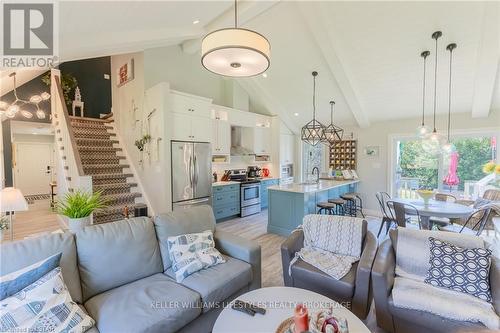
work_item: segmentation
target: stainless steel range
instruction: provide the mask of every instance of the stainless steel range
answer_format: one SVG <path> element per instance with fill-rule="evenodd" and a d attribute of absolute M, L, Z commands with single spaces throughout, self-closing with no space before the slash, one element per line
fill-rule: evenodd
<path fill-rule="evenodd" d="M 260 180 L 257 178 L 248 178 L 246 169 L 236 169 L 230 171 L 229 179 L 233 181 L 237 181 L 241 183 L 240 188 L 240 216 L 243 217 L 255 214 L 261 212 L 261 203 Z"/>

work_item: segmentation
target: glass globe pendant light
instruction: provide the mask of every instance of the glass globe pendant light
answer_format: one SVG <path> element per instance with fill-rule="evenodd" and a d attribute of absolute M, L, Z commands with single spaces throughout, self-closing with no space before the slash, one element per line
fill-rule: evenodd
<path fill-rule="evenodd" d="M 423 59 L 423 88 L 422 95 L 423 99 L 422 104 L 422 117 L 421 124 L 417 129 L 416 133 L 418 138 L 424 139 L 428 134 L 429 136 L 430 131 L 429 127 L 425 125 L 425 105 L 426 83 L 426 58 L 430 55 L 430 51 L 424 51 L 420 54 Z"/>
<path fill-rule="evenodd" d="M 448 115 L 447 138 L 446 142 L 442 147 L 442 151 L 447 154 L 449 154 L 455 151 L 456 147 L 451 143 L 450 139 L 451 117 L 451 106 L 452 84 L 452 56 L 453 50 L 458 46 L 454 43 L 450 43 L 446 48 L 450 53 L 450 58 L 449 63 L 450 67 L 449 72 L 449 89 L 448 108 L 449 106 Z"/>
<path fill-rule="evenodd" d="M 434 155 L 438 155 L 440 153 L 445 140 L 440 133 L 437 132 L 436 125 L 436 119 L 437 97 L 437 78 L 438 58 L 437 54 L 438 44 L 438 40 L 442 35 L 442 31 L 437 31 L 432 34 L 432 38 L 435 39 L 436 50 L 435 51 L 435 65 L 434 76 L 435 80 L 434 85 L 434 94 L 433 117 L 433 130 L 423 141 L 423 149 L 429 153 Z"/>
<path fill-rule="evenodd" d="M 313 116 L 312 120 L 302 127 L 301 132 L 301 140 L 309 144 L 314 146 L 317 144 L 326 140 L 324 129 L 326 127 L 322 124 L 315 118 L 316 114 L 315 91 L 316 91 L 316 78 L 318 74 L 316 71 L 312 71 L 313 81 L 313 99 L 312 97 L 313 105 Z"/>
<path fill-rule="evenodd" d="M 333 145 L 337 142 L 342 140 L 344 130 L 338 126 L 334 124 L 333 118 L 335 101 L 330 101 L 331 111 L 331 124 L 324 128 L 325 138 L 325 139 L 324 143 L 329 146 Z"/>
<path fill-rule="evenodd" d="M 205 36 L 202 41 L 201 52 L 201 61 L 203 66 L 208 70 L 216 74 L 232 77 L 248 77 L 257 75 L 266 71 L 270 65 L 270 43 L 264 36 L 252 30 L 244 29 L 238 27 L 237 12 L 237 1 L 235 0 L 234 10 L 235 12 L 235 24 L 234 28 L 227 28 L 214 31 Z"/>

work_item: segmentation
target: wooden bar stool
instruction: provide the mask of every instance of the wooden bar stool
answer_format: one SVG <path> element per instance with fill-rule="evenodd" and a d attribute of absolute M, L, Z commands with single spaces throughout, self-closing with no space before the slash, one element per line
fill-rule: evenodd
<path fill-rule="evenodd" d="M 332 203 L 326 202 L 321 202 L 317 204 L 318 209 L 319 207 L 317 214 L 321 214 L 324 213 L 328 215 L 334 215 L 334 210 L 336 207 L 336 205 Z"/>
<path fill-rule="evenodd" d="M 362 200 L 359 194 L 355 192 L 351 192 L 340 195 L 340 198 L 345 200 L 346 202 L 345 206 L 346 214 L 352 216 L 357 216 L 357 212 L 359 211 L 360 212 L 362 217 L 364 218 L 365 216 L 363 212 Z"/>
<path fill-rule="evenodd" d="M 336 216 L 337 215 L 345 215 L 345 212 L 344 207 L 346 203 L 346 201 L 340 198 L 336 198 L 332 199 L 329 199 L 328 202 L 334 204 L 335 206 L 334 211 Z"/>

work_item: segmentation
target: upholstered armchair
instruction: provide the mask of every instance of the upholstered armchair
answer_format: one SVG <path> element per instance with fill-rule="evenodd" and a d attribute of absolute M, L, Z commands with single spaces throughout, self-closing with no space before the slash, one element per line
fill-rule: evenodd
<path fill-rule="evenodd" d="M 395 306 L 394 296 L 396 279 L 402 279 L 396 272 L 398 253 L 398 234 L 402 229 L 390 230 L 390 238 L 384 241 L 379 247 L 372 271 L 372 281 L 376 313 L 377 325 L 389 333 L 442 333 L 488 331 L 486 327 L 478 322 L 453 320 L 433 313 L 431 308 L 427 311 L 414 309 L 410 304 L 403 306 Z M 493 300 L 492 304 L 497 315 L 500 315 L 500 262 L 493 258 L 490 270 L 490 288 Z M 430 236 L 442 239 L 453 244 L 469 248 L 474 246 L 467 246 L 463 244 L 474 242 L 473 238 L 479 238 L 472 236 L 445 232 L 416 230 L 415 232 L 421 233 L 425 239 Z M 440 297 L 448 291 L 446 289 L 431 287 L 435 289 L 425 301 L 426 305 L 430 307 L 434 304 L 438 307 L 442 305 Z M 429 268 L 418 264 L 429 260 L 422 251 L 418 251 L 406 258 L 414 258 L 413 271 L 419 271 L 422 266 L 425 270 Z M 463 298 L 458 298 L 450 303 L 448 299 L 444 300 L 453 311 L 466 311 L 466 307 L 471 305 L 471 301 L 462 302 Z M 419 297 L 417 289 L 413 289 L 409 292 L 410 299 L 414 299 Z M 408 237 L 404 240 L 408 244 Z M 404 269 L 399 268 L 399 273 Z M 466 297 L 474 297 L 466 295 Z"/>
<path fill-rule="evenodd" d="M 304 236 L 303 232 L 298 230 L 293 232 L 285 241 L 281 246 L 281 250 L 283 271 L 284 286 L 295 287 L 310 290 L 319 293 L 336 301 L 349 308 L 355 314 L 362 319 L 366 318 L 369 311 L 372 299 L 370 284 L 370 277 L 372 266 L 377 250 L 377 242 L 375 237 L 372 233 L 367 231 L 367 222 L 363 220 L 362 235 L 363 239 L 362 252 L 359 262 L 354 263 L 350 271 L 341 279 L 337 280 L 300 259 L 299 259 L 290 267 L 291 275 L 289 275 L 289 268 L 291 260 L 295 257 L 295 253 L 299 251 L 303 246 L 304 240 Z"/>

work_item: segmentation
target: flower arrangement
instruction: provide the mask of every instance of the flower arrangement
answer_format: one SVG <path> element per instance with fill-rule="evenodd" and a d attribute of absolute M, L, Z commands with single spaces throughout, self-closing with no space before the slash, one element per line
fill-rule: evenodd
<path fill-rule="evenodd" d="M 500 188 L 500 163 L 496 164 L 493 160 L 483 165 L 482 171 L 486 174 L 494 174 L 496 178 L 492 180 L 492 181 L 488 184 L 497 188 Z"/>
<path fill-rule="evenodd" d="M 9 229 L 10 224 L 9 223 L 8 219 L 4 216 L 1 216 L 0 219 L 0 231 L 6 230 Z"/>

